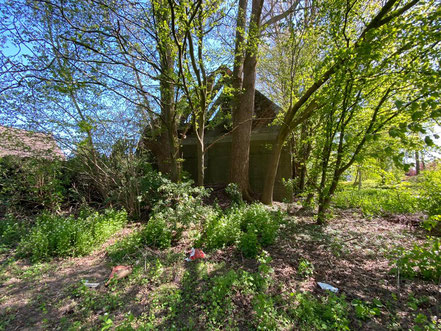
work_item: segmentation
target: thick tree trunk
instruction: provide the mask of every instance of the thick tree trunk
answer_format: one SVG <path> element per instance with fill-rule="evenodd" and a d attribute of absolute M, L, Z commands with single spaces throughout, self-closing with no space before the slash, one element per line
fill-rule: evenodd
<path fill-rule="evenodd" d="M 238 109 L 233 109 L 233 123 L 232 146 L 230 177 L 230 181 L 237 184 L 243 195 L 246 200 L 251 200 L 249 184 L 249 156 L 251 136 L 252 119 L 254 108 L 257 57 L 260 20 L 263 4 L 263 0 L 253 0 L 252 14 L 251 14 L 249 34 L 246 54 L 243 67 L 243 84 L 242 82 L 243 93 L 239 94 L 239 105 Z"/>
<path fill-rule="evenodd" d="M 164 72 L 160 81 L 161 103 L 161 113 L 163 121 L 161 131 L 161 141 L 164 145 L 162 147 L 168 155 L 162 167 L 166 169 L 172 181 L 177 182 L 180 177 L 180 168 L 177 160 L 179 153 L 179 143 L 177 133 L 177 129 L 174 98 L 175 95 L 174 90 L 174 83 L 172 79 L 174 71 L 174 59 L 171 48 L 165 45 L 166 48 L 161 60 L 162 69 Z"/>
<path fill-rule="evenodd" d="M 248 0 L 239 0 L 238 14 L 237 19 L 235 53 L 232 84 L 234 89 L 237 94 L 236 98 L 237 102 L 235 106 L 237 109 L 239 104 L 238 100 L 239 100 L 238 96 L 240 95 L 239 91 L 242 87 L 243 62 L 244 60 L 244 52 L 243 48 L 244 44 L 244 36 L 246 24 L 246 15 Z"/>

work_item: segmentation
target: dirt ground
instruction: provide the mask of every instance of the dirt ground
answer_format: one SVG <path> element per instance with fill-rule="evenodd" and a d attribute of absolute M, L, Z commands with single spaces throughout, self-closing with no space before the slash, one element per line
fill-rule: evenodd
<path fill-rule="evenodd" d="M 272 259 L 271 264 L 277 286 L 274 291 L 288 293 L 309 291 L 318 296 L 325 295 L 316 282 L 325 282 L 339 289 L 339 294 L 343 293 L 349 302 L 359 299 L 369 303 L 378 298 L 383 304 L 380 313 L 364 321 L 356 319 L 351 312 L 351 329 L 374 330 L 409 329 L 415 326 L 415 316 L 419 313 L 429 316 L 440 316 L 441 290 L 440 285 L 429 281 L 403 279 L 391 271 L 391 253 L 396 246 L 409 247 L 425 239 L 425 234 L 410 221 L 393 221 L 389 218 L 364 219 L 355 211 L 341 211 L 325 226 L 315 225 L 311 216 L 290 215 L 290 220 L 283 224 L 278 241 L 267 250 Z M 112 287 L 101 286 L 90 294 L 78 294 L 78 287 L 81 281 L 105 283 L 114 263 L 108 255 L 107 248 L 136 230 L 139 224 L 132 224 L 116 235 L 98 250 L 86 257 L 53 260 L 46 263 L 33 264 L 13 258 L 13 252 L 2 253 L 0 260 L 0 330 L 24 330 L 111 329 L 130 315 L 136 318 L 150 314 L 160 319 L 162 314 L 167 314 L 167 307 L 160 306 L 155 293 L 172 288 L 183 288 L 184 274 L 196 272 L 190 264 L 183 261 L 190 244 L 184 241 L 167 251 L 147 250 L 124 260 L 138 268 L 131 276 Z M 233 247 L 209 253 L 205 262 L 206 278 L 218 272 L 217 265 L 229 271 L 242 269 L 257 272 L 257 264 L 255 260 L 243 258 Z M 298 274 L 300 260 L 311 261 L 314 272 L 306 278 Z M 145 262 L 154 258 L 161 262 L 161 276 L 148 270 Z M 253 315 L 247 297 L 236 299 L 242 302 L 243 318 Z M 196 300 L 202 288 L 192 285 L 186 294 Z M 168 329 L 171 324 L 156 324 L 159 329 Z M 187 329 L 204 329 L 203 325 L 197 324 Z M 106 318 L 108 311 L 112 311 L 112 321 L 108 322 Z M 189 318 L 181 312 L 176 318 Z M 412 302 L 421 297 L 416 307 Z M 407 220 L 411 216 L 400 217 Z M 279 204 L 282 209 L 287 207 Z"/>

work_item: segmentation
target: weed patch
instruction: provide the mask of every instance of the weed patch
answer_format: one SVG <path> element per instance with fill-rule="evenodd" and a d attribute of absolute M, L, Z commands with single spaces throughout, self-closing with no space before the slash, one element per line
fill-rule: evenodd
<path fill-rule="evenodd" d="M 55 256 L 78 256 L 88 254 L 95 248 L 106 240 L 113 234 L 124 227 L 127 222 L 127 214 L 123 211 L 106 210 L 104 213 L 100 214 L 96 212 L 89 215 L 81 215 L 77 218 L 69 217 L 64 217 L 48 214 L 44 214 L 38 217 L 35 225 L 25 237 L 19 242 L 18 251 L 20 256 L 29 256 L 33 260 L 43 260 Z"/>

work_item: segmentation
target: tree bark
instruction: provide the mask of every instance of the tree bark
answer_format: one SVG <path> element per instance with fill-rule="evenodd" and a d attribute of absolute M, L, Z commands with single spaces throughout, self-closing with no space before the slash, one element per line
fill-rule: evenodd
<path fill-rule="evenodd" d="M 251 135 L 252 119 L 254 108 L 257 57 L 258 45 L 260 31 L 260 21 L 262 10 L 264 0 L 253 0 L 248 37 L 246 54 L 243 67 L 243 80 L 242 87 L 244 92 L 239 95 L 239 107 L 233 112 L 233 126 L 234 130 L 232 136 L 232 147 L 230 175 L 230 181 L 237 184 L 242 193 L 243 197 L 247 200 L 251 200 L 249 184 L 249 158 Z"/>
<path fill-rule="evenodd" d="M 415 151 L 415 163 L 416 171 L 416 175 L 419 175 L 420 173 L 420 163 L 419 152 L 417 151 Z"/>

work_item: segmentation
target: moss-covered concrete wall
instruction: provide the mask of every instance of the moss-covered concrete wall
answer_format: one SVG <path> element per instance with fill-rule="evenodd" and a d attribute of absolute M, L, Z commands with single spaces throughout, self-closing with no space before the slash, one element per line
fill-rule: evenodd
<path fill-rule="evenodd" d="M 251 138 L 250 155 L 250 167 L 249 171 L 250 183 L 252 190 L 258 194 L 262 193 L 266 171 L 270 156 L 271 150 L 271 145 L 274 140 L 276 132 L 273 128 L 265 128 L 254 131 Z M 206 165 L 205 176 L 205 185 L 224 184 L 228 183 L 231 158 L 231 136 L 227 136 L 214 144 L 208 151 L 205 158 Z M 288 147 L 285 147 L 281 155 L 274 191 L 274 199 L 278 201 L 289 200 L 292 198 L 292 194 L 283 184 L 282 178 L 287 179 L 292 178 L 292 170 L 291 159 Z M 184 161 L 183 168 L 196 182 L 197 176 L 196 142 L 194 138 L 188 138 L 182 142 L 182 149 Z M 219 136 L 207 134 L 205 142 L 207 146 L 220 137 Z"/>

